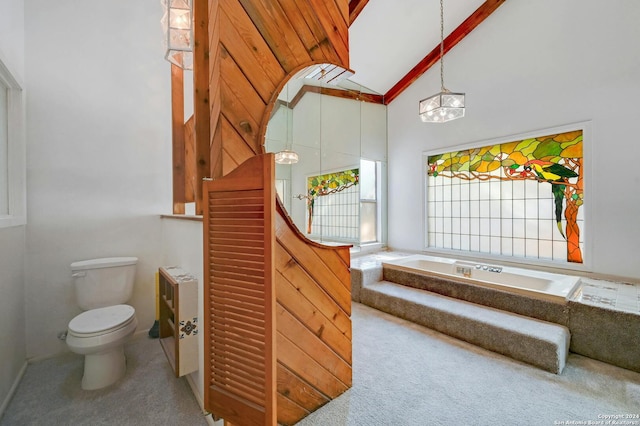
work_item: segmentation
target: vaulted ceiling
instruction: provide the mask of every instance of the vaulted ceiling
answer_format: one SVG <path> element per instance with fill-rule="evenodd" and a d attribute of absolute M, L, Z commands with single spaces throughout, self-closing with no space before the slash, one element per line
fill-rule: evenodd
<path fill-rule="evenodd" d="M 438 63 L 440 55 L 440 2 L 436 0 L 403 0 L 399 1 L 379 0 L 350 0 L 350 12 L 351 23 L 349 31 L 350 67 L 355 73 L 349 80 L 384 96 L 384 103 L 388 104 L 422 74 L 432 66 Z M 505 0 L 444 0 L 444 46 L 445 54 L 497 9 Z"/>

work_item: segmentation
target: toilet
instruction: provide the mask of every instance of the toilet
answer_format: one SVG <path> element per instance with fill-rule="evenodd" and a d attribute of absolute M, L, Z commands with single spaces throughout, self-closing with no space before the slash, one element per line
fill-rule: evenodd
<path fill-rule="evenodd" d="M 66 343 L 71 351 L 85 356 L 82 388 L 86 390 L 95 390 L 111 385 L 124 376 L 126 369 L 124 345 L 136 330 L 137 320 L 134 308 L 126 304 L 132 295 L 136 266 L 138 259 L 134 257 L 111 257 L 74 262 L 70 265 L 78 306 L 85 311 L 72 319 L 68 325 Z"/>

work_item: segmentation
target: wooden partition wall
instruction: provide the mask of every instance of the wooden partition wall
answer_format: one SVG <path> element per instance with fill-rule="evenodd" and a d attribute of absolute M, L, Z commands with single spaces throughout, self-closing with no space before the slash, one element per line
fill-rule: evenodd
<path fill-rule="evenodd" d="M 273 153 L 252 157 L 225 177 L 204 183 L 206 205 L 204 218 L 205 288 L 205 408 L 233 425 L 256 425 L 293 424 L 348 389 L 352 381 L 351 354 L 351 303 L 348 247 L 328 247 L 308 241 L 295 227 L 279 202 L 276 207 Z"/>
<path fill-rule="evenodd" d="M 275 302 L 274 287 L 275 195 L 273 154 L 254 157 L 224 178 L 206 182 L 204 188 L 206 204 L 204 222 L 206 238 L 204 242 L 205 264 L 205 331 L 205 397 L 207 409 L 235 424 L 273 425 L 276 420 L 275 385 Z"/>
<path fill-rule="evenodd" d="M 273 166 L 273 155 L 264 155 L 264 136 L 271 112 L 280 91 L 290 77 L 301 69 L 312 64 L 331 63 L 348 70 L 348 25 L 350 21 L 348 0 L 211 0 L 207 2 L 196 0 L 194 4 L 195 36 L 194 64 L 194 130 L 198 183 L 203 178 L 213 178 L 203 186 L 202 205 L 204 211 L 205 271 L 205 322 L 205 408 L 233 425 L 252 425 L 293 424 L 351 387 L 350 255 L 348 247 L 327 247 L 311 242 L 299 233 L 273 193 L 276 182 L 264 180 L 260 196 L 238 184 L 249 180 Z M 263 225 L 251 223 L 246 230 L 238 221 L 245 214 L 254 219 L 254 215 L 263 215 Z M 265 200 L 259 213 L 255 201 L 261 197 Z M 270 257 L 266 247 L 273 247 Z M 264 226 L 260 233 L 256 226 Z"/>

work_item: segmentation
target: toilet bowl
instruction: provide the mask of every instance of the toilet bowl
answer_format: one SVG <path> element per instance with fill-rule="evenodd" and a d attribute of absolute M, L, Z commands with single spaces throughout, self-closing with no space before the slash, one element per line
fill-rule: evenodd
<path fill-rule="evenodd" d="M 68 325 L 66 341 L 68 348 L 73 352 L 84 356 L 84 374 L 82 380 L 82 388 L 86 390 L 95 390 L 111 385 L 124 376 L 126 371 L 126 363 L 123 346 L 136 330 L 138 321 L 133 307 L 125 304 L 132 295 L 137 258 L 133 257 L 114 257 L 85 260 L 72 263 L 71 268 L 77 302 L 83 312 L 72 319 Z"/>
<path fill-rule="evenodd" d="M 82 381 L 82 388 L 86 390 L 94 390 L 108 386 L 123 377 L 126 371 L 126 363 L 124 353 L 124 344 L 135 331 L 137 326 L 137 321 L 134 308 L 128 305 L 117 305 L 108 307 L 93 309 L 82 313 L 72 319 L 68 326 L 66 343 L 71 351 L 85 356 L 84 375 Z"/>

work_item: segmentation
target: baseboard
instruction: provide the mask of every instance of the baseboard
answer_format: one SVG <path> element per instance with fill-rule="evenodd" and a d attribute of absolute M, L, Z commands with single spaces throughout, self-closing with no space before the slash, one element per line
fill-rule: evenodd
<path fill-rule="evenodd" d="M 193 394 L 197 401 L 200 407 L 203 414 L 206 414 L 205 418 L 209 426 L 220 426 L 223 424 L 222 421 L 217 421 L 219 422 L 214 421 L 211 414 L 208 414 L 204 408 L 204 401 L 203 401 L 197 386 L 190 374 L 186 374 L 188 375 L 184 376 L 191 389 Z"/>
<path fill-rule="evenodd" d="M 29 363 L 25 361 L 16 378 L 5 399 L 0 406 L 0 419 L 2 418 L 5 412 L 17 389 L 17 388 L 21 381 L 26 371 L 28 364 Z"/>

